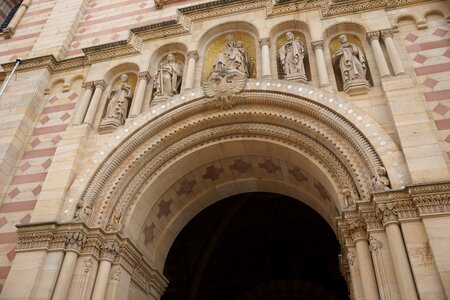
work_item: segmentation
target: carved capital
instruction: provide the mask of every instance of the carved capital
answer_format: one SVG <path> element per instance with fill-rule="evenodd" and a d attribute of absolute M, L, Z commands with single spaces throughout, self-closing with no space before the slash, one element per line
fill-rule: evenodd
<path fill-rule="evenodd" d="M 265 45 L 269 46 L 269 47 L 271 46 L 271 42 L 269 37 L 265 37 L 267 38 L 263 38 L 259 39 L 260 48 L 261 47 Z"/>
<path fill-rule="evenodd" d="M 115 258 L 119 253 L 120 248 L 118 243 L 115 241 L 110 240 L 103 243 L 100 247 L 100 256 L 102 260 L 108 260 L 112 262 L 116 259 Z"/>
<path fill-rule="evenodd" d="M 82 87 L 86 89 L 88 89 L 93 90 L 94 88 L 94 82 L 90 81 L 91 82 L 87 82 L 83 83 Z"/>
<path fill-rule="evenodd" d="M 353 265 L 356 259 L 356 255 L 352 252 L 350 250 L 347 254 L 346 258 L 350 266 L 354 266 Z"/>
<path fill-rule="evenodd" d="M 322 40 L 316 40 L 318 41 L 313 41 L 312 40 L 311 45 L 314 51 L 317 49 L 322 49 L 323 51 L 324 47 L 324 41 Z"/>
<path fill-rule="evenodd" d="M 104 88 L 105 90 L 106 84 L 104 80 L 99 80 L 94 82 L 95 88 L 98 88 L 103 90 Z"/>
<path fill-rule="evenodd" d="M 143 71 L 145 72 L 141 72 L 137 73 L 138 80 L 146 80 L 147 82 L 149 81 L 151 77 L 148 71 Z"/>
<path fill-rule="evenodd" d="M 446 192 L 446 193 L 433 194 L 413 196 L 413 201 L 415 204 L 420 215 L 423 216 L 435 215 L 448 214 L 450 211 L 450 193 Z"/>
<path fill-rule="evenodd" d="M 80 251 L 85 244 L 86 242 L 86 237 L 83 233 L 79 232 L 70 232 L 67 236 L 65 243 L 66 247 L 67 250 L 71 250 Z"/>
<path fill-rule="evenodd" d="M 383 246 L 382 242 L 381 242 L 372 236 L 370 236 L 369 241 L 369 247 L 370 251 L 374 251 L 378 249 L 381 249 Z"/>
<path fill-rule="evenodd" d="M 378 214 L 381 218 L 383 223 L 383 227 L 391 223 L 397 223 L 398 221 L 398 213 L 397 211 L 394 203 L 384 203 L 378 205 Z"/>
<path fill-rule="evenodd" d="M 5 38 L 5 39 L 9 39 L 14 35 L 15 31 L 15 29 L 11 27 L 8 27 L 4 28 L 2 32 Z"/>
<path fill-rule="evenodd" d="M 347 221 L 349 228 L 349 233 L 351 236 L 354 242 L 355 242 L 361 239 L 367 239 L 367 232 L 366 228 L 367 228 L 365 221 L 361 218 L 357 218 L 355 219 L 351 219 L 347 220 Z"/>
<path fill-rule="evenodd" d="M 378 31 L 371 31 L 373 32 L 368 32 L 366 33 L 367 37 L 367 39 L 370 43 L 371 42 L 376 39 L 377 40 L 379 40 L 380 36 L 380 32 Z"/>
<path fill-rule="evenodd" d="M 393 30 L 391 29 L 384 29 L 386 30 L 381 30 L 380 33 L 382 39 L 384 40 L 389 37 L 392 38 L 393 36 Z"/>
<path fill-rule="evenodd" d="M 194 58 L 197 61 L 199 58 L 198 52 L 195 50 L 193 51 L 188 51 L 187 54 L 188 59 Z"/>

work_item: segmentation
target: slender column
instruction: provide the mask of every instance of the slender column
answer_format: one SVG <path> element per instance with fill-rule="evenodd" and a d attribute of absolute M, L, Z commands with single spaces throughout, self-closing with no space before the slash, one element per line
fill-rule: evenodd
<path fill-rule="evenodd" d="M 261 49 L 262 59 L 262 76 L 265 77 L 269 77 L 271 76 L 270 53 L 270 47 L 271 41 L 270 43 L 270 38 L 266 37 L 268 38 L 261 38 L 259 41 Z"/>
<path fill-rule="evenodd" d="M 388 300 L 392 299 L 390 292 L 389 285 L 387 277 L 386 270 L 382 256 L 381 250 L 383 247 L 383 243 L 372 236 L 370 236 L 369 241 L 369 249 L 372 254 L 373 263 L 375 270 L 376 277 L 378 281 L 379 290 L 381 299 Z"/>
<path fill-rule="evenodd" d="M 353 247 L 349 249 L 346 258 L 349 264 L 349 266 L 351 277 L 352 299 L 355 300 L 360 300 L 364 299 L 364 294 L 363 296 L 361 277 L 360 272 L 355 253 L 355 248 Z"/>
<path fill-rule="evenodd" d="M 150 80 L 150 74 L 147 72 L 141 72 L 137 74 L 138 76 L 138 83 L 134 99 L 133 100 L 131 106 L 129 117 L 134 117 L 140 114 L 142 110 L 142 107 L 145 94 L 148 81 Z"/>
<path fill-rule="evenodd" d="M 107 241 L 101 245 L 101 260 L 96 279 L 92 296 L 92 300 L 104 300 L 106 292 L 106 288 L 108 283 L 111 266 L 114 261 L 116 256 L 119 252 L 119 245 L 114 241 Z"/>
<path fill-rule="evenodd" d="M 185 85 L 185 89 L 191 89 L 194 87 L 195 75 L 196 63 L 199 57 L 197 51 L 190 51 L 187 53 L 188 59 L 188 63 L 187 74 L 185 80 L 186 80 Z"/>
<path fill-rule="evenodd" d="M 321 87 L 325 87 L 330 85 L 328 77 L 327 69 L 324 55 L 323 51 L 324 47 L 324 41 L 322 40 L 317 40 L 319 41 L 315 41 L 311 42 L 311 44 L 315 53 L 317 67 L 318 71 L 319 79 L 319 86 Z"/>
<path fill-rule="evenodd" d="M 17 26 L 19 22 L 22 18 L 29 6 L 31 2 L 31 0 L 24 0 L 19 7 L 11 21 L 8 25 L 3 31 L 7 39 L 11 38 L 14 33 Z"/>
<path fill-rule="evenodd" d="M 67 299 L 67 293 L 69 289 L 76 263 L 79 252 L 83 246 L 86 242 L 86 237 L 82 233 L 78 232 L 69 233 L 66 240 L 66 252 L 59 276 L 57 282 L 53 295 L 52 299 L 56 300 L 61 299 Z"/>
<path fill-rule="evenodd" d="M 82 124 L 83 121 L 85 116 L 91 99 L 94 88 L 94 83 L 92 82 L 88 82 L 84 84 L 84 86 L 85 90 L 76 113 L 73 124 L 78 125 Z"/>
<path fill-rule="evenodd" d="M 389 244 L 389 248 L 392 256 L 395 273 L 399 287 L 401 298 L 405 300 L 413 300 L 418 299 L 417 291 L 414 282 L 411 269 L 400 229 L 398 222 L 398 217 L 393 205 L 383 205 L 378 205 L 378 209 L 383 221 L 383 225 L 386 231 Z"/>
<path fill-rule="evenodd" d="M 375 274 L 369 249 L 365 222 L 361 219 L 352 219 L 348 221 L 350 230 L 349 231 L 352 237 L 356 247 L 356 253 L 360 268 L 361 280 L 363 289 L 364 299 L 367 300 L 379 300 L 379 296 Z"/>
<path fill-rule="evenodd" d="M 390 72 L 381 47 L 380 42 L 379 44 L 380 33 L 379 31 L 375 31 L 373 32 L 368 32 L 367 34 L 367 38 L 371 45 L 373 53 L 374 53 L 376 63 L 379 70 L 380 74 L 381 77 L 385 77 L 390 76 Z"/>
<path fill-rule="evenodd" d="M 381 30 L 381 36 L 386 46 L 386 47 L 390 61 L 392 65 L 394 72 L 395 75 L 404 74 L 405 70 L 404 69 L 393 40 L 393 32 L 390 28 L 385 30 Z"/>
<path fill-rule="evenodd" d="M 94 81 L 95 89 L 94 94 L 92 98 L 87 112 L 85 117 L 84 122 L 90 125 L 92 125 L 102 94 L 106 86 L 105 82 L 103 80 L 99 81 Z"/>

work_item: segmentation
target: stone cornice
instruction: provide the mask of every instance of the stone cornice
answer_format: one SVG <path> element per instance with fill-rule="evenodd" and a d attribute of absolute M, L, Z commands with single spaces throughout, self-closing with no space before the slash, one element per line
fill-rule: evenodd
<path fill-rule="evenodd" d="M 112 261 L 116 264 L 120 264 L 132 277 L 132 279 L 146 291 L 150 293 L 151 289 L 155 289 L 162 295 L 168 283 L 167 279 L 147 260 L 141 252 L 130 240 L 123 237 L 116 233 L 105 233 L 102 229 L 96 228 L 90 228 L 81 223 L 58 223 L 50 222 L 48 223 L 37 223 L 22 225 L 17 225 L 18 241 L 16 251 L 23 252 L 41 250 L 51 251 L 73 250 L 83 255 L 91 254 L 97 259 L 108 259 Z"/>

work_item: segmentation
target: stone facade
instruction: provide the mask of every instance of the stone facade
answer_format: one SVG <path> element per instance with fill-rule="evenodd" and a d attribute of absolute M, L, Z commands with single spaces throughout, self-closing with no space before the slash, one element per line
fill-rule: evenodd
<path fill-rule="evenodd" d="M 204 208 L 221 199 L 244 192 L 275 192 L 295 198 L 315 209 L 333 228 L 342 247 L 340 262 L 352 299 L 445 299 L 450 297 L 450 50 L 449 9 L 447 1 L 415 0 L 390 1 L 368 0 L 254 1 L 76 0 L 24 0 L 0 38 L 0 83 L 5 81 L 19 56 L 22 62 L 0 99 L 0 299 L 159 299 L 169 283 L 163 274 L 164 262 L 175 237 L 189 221 Z M 343 34 L 359 51 L 358 61 L 364 60 L 364 81 L 345 82 L 343 67 L 333 61 Z M 289 80 L 279 62 L 280 48 L 294 57 L 284 36 L 289 31 L 304 48 L 302 80 Z M 213 81 L 208 80 L 221 50 L 239 57 L 231 61 L 236 64 L 245 59 L 247 75 L 219 72 Z M 171 86 L 171 95 L 155 96 L 156 87 Z M 226 48 L 225 35 L 232 34 L 236 43 Z M 167 61 L 168 53 L 176 61 L 176 68 Z"/>

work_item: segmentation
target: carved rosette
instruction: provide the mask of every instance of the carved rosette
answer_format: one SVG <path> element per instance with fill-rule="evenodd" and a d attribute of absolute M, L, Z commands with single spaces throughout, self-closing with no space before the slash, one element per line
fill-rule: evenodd
<path fill-rule="evenodd" d="M 349 228 L 349 233 L 351 236 L 354 242 L 356 242 L 363 239 L 367 240 L 367 227 L 365 221 L 361 218 L 357 218 L 355 219 L 351 219 L 347 220 L 347 221 Z"/>
<path fill-rule="evenodd" d="M 69 232 L 67 236 L 65 243 L 66 250 L 73 250 L 79 252 L 85 244 L 87 239 L 85 235 L 83 233 L 79 232 Z"/>
<path fill-rule="evenodd" d="M 101 260 L 108 260 L 112 262 L 114 262 L 114 261 L 120 250 L 119 244 L 115 241 L 110 240 L 103 243 L 100 247 L 100 254 Z"/>
<path fill-rule="evenodd" d="M 383 246 L 382 242 L 378 240 L 372 236 L 370 236 L 369 241 L 369 247 L 370 251 L 375 251 L 382 248 Z"/>
<path fill-rule="evenodd" d="M 392 203 L 386 203 L 380 204 L 379 203 L 377 212 L 381 219 L 383 223 L 383 226 L 386 226 L 392 223 L 397 223 L 398 221 L 398 214 L 394 203 L 390 202 Z"/>

